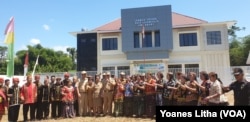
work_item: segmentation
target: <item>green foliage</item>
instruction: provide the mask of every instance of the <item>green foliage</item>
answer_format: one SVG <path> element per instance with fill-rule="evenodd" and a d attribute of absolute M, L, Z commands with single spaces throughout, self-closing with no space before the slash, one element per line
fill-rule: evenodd
<path fill-rule="evenodd" d="M 236 23 L 228 29 L 228 35 L 234 37 L 232 38 L 236 38 L 237 37 L 236 32 L 237 31 L 245 30 L 247 28 L 243 27 L 241 28 L 237 26 L 236 27 Z"/>
<path fill-rule="evenodd" d="M 62 52 L 63 51 L 55 51 L 52 49 L 42 47 L 39 43 L 38 45 L 32 46 L 27 45 L 29 56 L 29 60 L 28 71 L 31 72 L 33 71 L 36 61 L 38 55 L 39 55 L 38 64 L 36 68 L 36 73 L 51 72 L 63 72 L 68 71 L 72 69 L 72 65 L 73 63 L 71 59 L 67 54 Z M 21 50 L 16 53 L 15 66 L 15 74 L 23 75 L 24 67 L 23 68 L 25 56 L 27 50 Z"/>
<path fill-rule="evenodd" d="M 70 56 L 73 63 L 72 65 L 72 69 L 76 69 L 76 66 L 75 61 L 77 52 L 75 48 L 70 48 L 70 47 L 66 49 Z"/>
<path fill-rule="evenodd" d="M 231 66 L 242 66 L 246 65 L 246 62 L 249 54 L 250 48 L 250 35 L 248 36 L 247 36 L 240 40 L 238 40 L 235 38 L 230 44 L 230 60 Z"/>

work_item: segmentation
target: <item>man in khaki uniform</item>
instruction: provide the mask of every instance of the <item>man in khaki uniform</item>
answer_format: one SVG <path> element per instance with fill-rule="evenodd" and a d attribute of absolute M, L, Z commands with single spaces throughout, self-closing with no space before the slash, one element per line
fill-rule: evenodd
<path fill-rule="evenodd" d="M 94 86 L 94 82 L 93 84 L 94 80 L 93 82 L 94 78 L 92 76 L 88 76 L 88 83 L 86 83 L 86 85 L 85 89 L 87 93 L 87 99 L 88 103 L 87 101 L 88 109 L 87 111 L 88 115 L 92 116 L 94 111 L 93 110 L 93 98 Z"/>
<path fill-rule="evenodd" d="M 87 114 L 87 92 L 85 88 L 85 84 L 86 85 L 88 81 L 87 77 L 87 73 L 86 71 L 82 71 L 81 74 L 82 76 L 80 80 L 79 81 L 78 83 L 77 81 L 76 88 L 78 96 L 79 112 L 79 116 L 86 116 Z"/>
<path fill-rule="evenodd" d="M 115 84 L 116 84 L 114 79 L 110 77 L 110 72 L 108 72 L 107 71 L 106 76 L 103 82 L 103 92 L 104 108 L 104 115 L 111 115 L 112 113 L 112 106 L 113 96 L 114 88 Z"/>

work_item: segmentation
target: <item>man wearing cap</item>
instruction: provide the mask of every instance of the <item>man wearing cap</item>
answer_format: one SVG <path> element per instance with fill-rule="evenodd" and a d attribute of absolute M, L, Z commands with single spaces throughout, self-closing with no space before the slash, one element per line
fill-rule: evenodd
<path fill-rule="evenodd" d="M 70 76 L 71 75 L 67 72 L 64 73 L 64 78 L 62 82 L 62 83 L 63 86 L 68 85 L 66 84 Z"/>
<path fill-rule="evenodd" d="M 35 101 L 35 105 L 34 108 L 35 106 L 36 119 L 41 120 L 42 119 L 41 115 L 42 109 L 41 103 L 42 103 L 41 99 L 37 99 L 36 103 Z M 42 84 L 40 82 L 40 75 L 36 74 L 38 75 L 35 75 L 35 79 L 34 84 L 36 84 L 37 90 L 37 95 L 38 97 L 41 96 L 40 89 L 42 88 Z"/>
<path fill-rule="evenodd" d="M 35 121 L 35 112 L 34 103 L 36 102 L 37 96 L 37 90 L 36 83 L 35 85 L 32 81 L 32 77 L 31 75 L 27 75 L 26 80 L 28 81 L 22 86 L 21 90 L 21 94 L 20 94 L 22 102 L 23 102 L 23 115 L 24 121 L 28 121 L 27 114 L 30 108 L 30 119 L 31 121 Z"/>
<path fill-rule="evenodd" d="M 62 105 L 61 100 L 61 90 L 62 86 L 61 83 L 61 78 L 57 77 L 56 79 L 56 83 L 52 85 L 54 86 L 51 87 L 50 94 L 50 99 L 52 103 L 50 104 L 52 104 L 51 107 L 52 107 L 51 116 L 53 118 L 57 118 L 61 116 L 61 110 L 62 106 L 61 103 Z"/>
<path fill-rule="evenodd" d="M 244 73 L 242 69 L 240 68 L 234 68 L 233 73 L 234 76 L 236 80 L 227 87 L 225 87 L 222 89 L 226 92 L 231 91 L 229 90 L 233 90 L 234 92 L 234 106 L 249 106 L 250 104 L 250 82 L 246 81 L 246 79 L 244 77 Z"/>
<path fill-rule="evenodd" d="M 114 88 L 115 84 L 116 84 L 114 79 L 109 76 L 111 75 L 109 71 L 108 73 L 107 71 L 106 76 L 103 82 L 103 92 L 104 108 L 104 115 L 110 115 L 112 114 L 112 110 L 113 94 Z"/>
<path fill-rule="evenodd" d="M 79 116 L 86 116 L 87 114 L 87 100 L 88 102 L 87 96 L 87 92 L 85 88 L 85 84 L 86 85 L 88 81 L 87 77 L 87 73 L 86 71 L 82 71 L 81 74 L 82 75 L 80 80 L 79 81 L 76 85 L 78 97 L 79 109 Z"/>
<path fill-rule="evenodd" d="M 122 72 L 120 74 L 120 81 L 123 85 L 126 84 L 125 74 L 126 73 Z"/>
<path fill-rule="evenodd" d="M 18 120 L 20 105 L 20 87 L 18 86 L 19 82 L 19 78 L 13 78 L 12 80 L 13 84 L 9 89 L 8 91 L 8 95 L 10 99 L 9 101 L 8 116 L 8 121 L 11 122 L 16 122 Z"/>
<path fill-rule="evenodd" d="M 94 83 L 94 78 L 92 76 L 88 76 L 88 82 L 86 83 L 86 87 L 85 87 L 87 94 L 87 101 L 88 99 L 87 105 L 88 109 L 87 110 L 88 115 L 92 116 L 94 111 L 93 108 L 93 95 L 94 89 L 94 85 L 93 81 Z"/>

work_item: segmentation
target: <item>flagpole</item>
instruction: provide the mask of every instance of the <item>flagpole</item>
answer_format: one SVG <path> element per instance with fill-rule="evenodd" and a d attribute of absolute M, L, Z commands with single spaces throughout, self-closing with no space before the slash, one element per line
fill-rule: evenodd
<path fill-rule="evenodd" d="M 32 74 L 32 78 L 34 78 L 35 71 L 36 67 L 38 64 L 39 55 L 38 54 L 35 65 L 34 64 L 34 68 Z"/>
<path fill-rule="evenodd" d="M 143 24 L 142 27 L 142 48 L 145 48 L 145 28 Z M 145 53 L 145 49 L 143 49 L 143 54 L 144 62 L 143 60 L 144 65 L 144 69 L 145 69 L 145 57 L 146 59 Z M 145 72 L 146 71 L 144 71 L 144 72 Z"/>
<path fill-rule="evenodd" d="M 26 52 L 24 63 L 24 77 L 25 77 L 28 71 L 28 52 Z"/>

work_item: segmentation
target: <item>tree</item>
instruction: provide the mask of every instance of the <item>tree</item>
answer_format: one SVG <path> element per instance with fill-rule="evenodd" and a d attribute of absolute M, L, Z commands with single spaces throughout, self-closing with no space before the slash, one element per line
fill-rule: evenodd
<path fill-rule="evenodd" d="M 237 31 L 245 30 L 247 28 L 243 27 L 240 27 L 236 26 L 236 23 L 228 29 L 228 35 L 234 37 L 232 38 L 236 38 L 237 37 L 236 32 Z"/>
<path fill-rule="evenodd" d="M 76 53 L 76 49 L 72 47 L 69 47 L 66 49 L 69 54 L 71 57 L 72 63 L 73 61 L 72 69 L 76 70 L 74 69 L 76 69 L 75 65 Z"/>
<path fill-rule="evenodd" d="M 6 52 L 8 48 L 5 46 L 0 46 L 0 62 L 4 62 L 5 61 L 6 53 Z"/>
<path fill-rule="evenodd" d="M 246 37 L 242 38 L 237 38 L 236 32 L 239 31 L 245 30 L 245 27 L 240 27 L 236 26 L 236 23 L 228 29 L 228 33 L 229 37 L 232 37 L 228 39 L 232 41 L 230 41 L 229 49 L 230 47 L 229 55 L 230 53 L 230 62 L 231 66 L 241 66 L 246 65 L 246 62 L 248 55 L 250 47 L 250 41 L 246 41 Z"/>
<path fill-rule="evenodd" d="M 29 45 L 27 46 L 28 50 L 29 54 L 29 64 L 28 71 L 31 71 L 32 73 L 38 54 L 39 56 L 39 58 L 37 67 L 35 72 L 37 73 L 42 72 L 65 72 L 71 70 L 72 66 L 73 62 L 72 64 L 71 58 L 68 57 L 66 53 L 64 53 L 61 51 L 55 51 L 52 49 L 42 47 L 39 43 L 38 45 L 31 46 Z M 27 50 L 21 50 L 16 53 L 17 57 L 15 61 L 15 74 L 23 74 L 23 68 L 25 55 L 27 51 Z"/>

